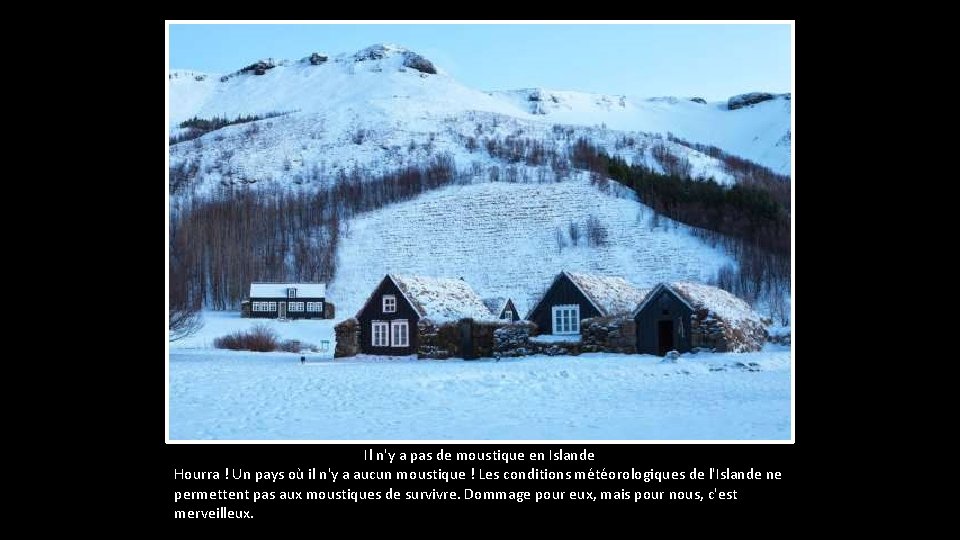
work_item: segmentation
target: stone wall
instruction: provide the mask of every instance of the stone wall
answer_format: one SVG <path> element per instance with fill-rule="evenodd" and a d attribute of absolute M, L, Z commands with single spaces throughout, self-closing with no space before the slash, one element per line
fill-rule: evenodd
<path fill-rule="evenodd" d="M 636 323 L 632 318 L 622 317 L 596 317 L 581 321 L 581 351 L 586 352 L 605 352 L 631 354 L 636 354 Z"/>
<path fill-rule="evenodd" d="M 748 322 L 737 325 L 731 325 L 720 319 L 711 311 L 700 309 L 691 315 L 691 347 L 718 352 L 752 352 L 759 351 L 767 339 L 767 331 L 762 325 Z"/>
<path fill-rule="evenodd" d="M 455 323 L 441 325 L 437 325 L 426 319 L 421 319 L 417 327 L 418 334 L 417 353 L 419 358 L 445 359 L 457 355 L 459 348 L 460 333 Z"/>
<path fill-rule="evenodd" d="M 573 336 L 571 340 L 567 341 L 558 340 L 552 336 L 537 336 L 538 330 L 536 324 L 526 321 L 504 326 L 494 331 L 494 357 L 513 357 L 539 354 L 550 355 L 579 355 L 581 351 L 580 336 Z"/>
<path fill-rule="evenodd" d="M 418 357 L 423 358 L 446 359 L 452 357 L 463 357 L 464 352 L 462 348 L 463 342 L 461 333 L 462 321 L 452 322 L 437 325 L 425 318 L 418 323 L 419 338 L 418 343 Z M 481 322 L 470 320 L 470 327 L 472 346 L 474 356 L 481 358 L 493 357 L 495 348 L 494 333 L 505 323 L 493 322 Z"/>
<path fill-rule="evenodd" d="M 523 356 L 531 353 L 531 345 L 529 341 L 530 336 L 535 333 L 536 325 L 528 322 L 520 322 L 520 323 L 505 325 L 497 329 L 493 333 L 493 356 Z"/>
<path fill-rule="evenodd" d="M 359 336 L 359 324 L 356 318 L 350 318 L 336 325 L 334 329 L 336 337 L 335 357 L 341 357 L 354 356 L 360 353 Z"/>

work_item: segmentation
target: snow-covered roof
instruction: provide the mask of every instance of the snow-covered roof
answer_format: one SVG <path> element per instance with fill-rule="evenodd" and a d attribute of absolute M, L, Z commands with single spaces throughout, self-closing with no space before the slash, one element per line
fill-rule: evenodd
<path fill-rule="evenodd" d="M 250 290 L 250 298 L 268 298 L 287 297 L 287 289 L 291 288 L 295 288 L 297 297 L 308 298 L 325 298 L 325 284 L 321 283 L 251 283 Z"/>
<path fill-rule="evenodd" d="M 649 290 L 639 289 L 621 277 L 617 277 L 569 272 L 564 271 L 564 273 L 592 303 L 603 316 L 610 316 L 632 312 L 637 305 L 645 297 Z"/>
<path fill-rule="evenodd" d="M 659 289 L 665 288 L 673 292 L 693 310 L 706 309 L 728 323 L 738 325 L 749 322 L 758 325 L 762 325 L 760 317 L 747 302 L 726 291 L 713 286 L 694 282 L 679 281 L 668 283 L 660 283 L 647 298 L 651 300 Z M 634 311 L 634 315 L 645 307 L 647 302 L 645 301 L 640 303 Z"/>
<path fill-rule="evenodd" d="M 516 310 L 516 303 L 510 298 L 499 297 L 495 298 L 485 298 L 482 300 L 484 304 L 490 311 L 495 316 L 499 315 L 507 306 L 507 302 L 513 302 L 515 308 Z"/>
<path fill-rule="evenodd" d="M 410 275 L 389 274 L 389 276 L 394 282 L 421 317 L 429 319 L 434 322 L 447 322 L 467 318 L 482 320 L 490 320 L 496 318 L 485 305 L 482 300 L 465 281 L 458 279 L 439 278 Z"/>

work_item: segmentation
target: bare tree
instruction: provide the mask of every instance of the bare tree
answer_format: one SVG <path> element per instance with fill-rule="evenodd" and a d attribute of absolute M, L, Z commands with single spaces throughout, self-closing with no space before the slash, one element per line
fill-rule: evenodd
<path fill-rule="evenodd" d="M 564 234 L 563 233 L 562 228 L 558 226 L 555 231 L 555 239 L 558 250 L 558 253 L 562 253 L 563 248 L 565 244 Z"/>
<path fill-rule="evenodd" d="M 202 317 L 199 311 L 186 308 L 172 309 L 169 312 L 169 341 L 172 342 L 185 338 L 197 332 L 203 325 Z"/>
<path fill-rule="evenodd" d="M 608 232 L 607 230 L 596 216 L 589 215 L 586 222 L 587 237 L 588 245 L 595 247 L 603 246 L 608 243 Z"/>

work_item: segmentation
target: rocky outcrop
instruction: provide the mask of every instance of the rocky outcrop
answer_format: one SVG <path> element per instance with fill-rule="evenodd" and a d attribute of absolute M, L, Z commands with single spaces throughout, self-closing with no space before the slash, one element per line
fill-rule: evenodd
<path fill-rule="evenodd" d="M 701 104 L 705 104 L 707 103 L 705 99 L 701 97 L 694 97 L 690 98 L 690 101 Z"/>
<path fill-rule="evenodd" d="M 403 56 L 404 57 L 403 64 L 405 66 L 416 70 L 422 73 L 433 74 L 437 73 L 436 67 L 432 63 L 431 61 L 420 55 L 411 51 L 404 51 Z"/>
<path fill-rule="evenodd" d="M 779 97 L 789 101 L 791 94 L 775 94 L 763 92 L 754 92 L 735 96 L 729 98 L 727 106 L 728 110 L 735 110 L 754 105 L 761 102 L 774 100 Z"/>
<path fill-rule="evenodd" d="M 328 57 L 325 55 L 321 55 L 317 52 L 313 52 L 309 58 L 309 62 L 313 65 L 320 65 L 328 61 Z"/>
<path fill-rule="evenodd" d="M 252 73 L 255 75 L 264 75 L 267 70 L 272 69 L 277 65 L 269 60 L 265 61 L 261 59 L 260 61 L 245 67 L 238 71 L 241 73 L 247 74 Z"/>
<path fill-rule="evenodd" d="M 424 57 L 414 52 L 392 45 L 376 44 L 355 53 L 352 58 L 356 62 L 360 62 L 372 60 L 381 60 L 399 54 L 402 58 L 402 65 L 426 74 L 436 74 L 437 70 L 433 63 Z"/>

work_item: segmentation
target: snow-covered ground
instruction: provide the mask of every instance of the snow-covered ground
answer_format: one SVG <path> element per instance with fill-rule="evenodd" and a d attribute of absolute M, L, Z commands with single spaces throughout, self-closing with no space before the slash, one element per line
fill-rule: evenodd
<path fill-rule="evenodd" d="M 170 439 L 374 440 L 433 439 L 477 440 L 492 439 L 520 440 L 759 439 L 790 439 L 790 349 L 771 345 L 760 353 L 684 355 L 677 364 L 663 364 L 660 358 L 646 355 L 585 354 L 577 357 L 534 357 L 464 362 L 361 357 L 331 361 L 313 357 L 304 365 L 295 354 L 173 349 L 170 360 Z"/>
<path fill-rule="evenodd" d="M 335 338 L 333 327 L 336 322 L 332 320 L 286 320 L 241 318 L 240 313 L 235 311 L 203 311 L 202 316 L 203 326 L 195 333 L 182 339 L 170 343 L 171 349 L 213 349 L 214 339 L 239 331 L 247 332 L 258 324 L 267 326 L 277 334 L 279 340 L 300 340 L 304 347 L 310 345 L 321 347 L 324 341 L 328 342 L 326 352 L 312 356 L 324 356 L 332 358 L 335 345 Z"/>

